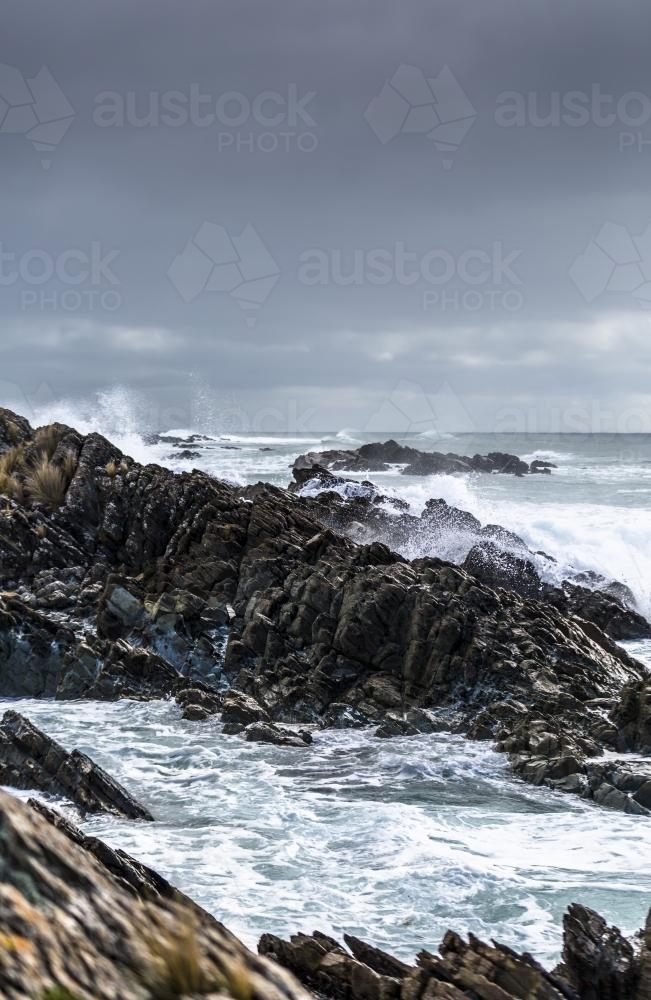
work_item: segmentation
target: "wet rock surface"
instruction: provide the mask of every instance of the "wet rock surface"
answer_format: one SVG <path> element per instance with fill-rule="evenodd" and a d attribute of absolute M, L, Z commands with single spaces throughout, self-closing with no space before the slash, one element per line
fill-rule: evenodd
<path fill-rule="evenodd" d="M 649 972 L 651 935 L 646 930 L 641 948 L 624 938 L 616 927 L 610 927 L 598 914 L 586 907 L 573 903 L 564 918 L 563 962 L 557 969 L 548 972 L 528 954 L 520 954 L 496 942 L 488 945 L 471 934 L 467 940 L 451 931 L 446 934 L 436 954 L 422 950 L 413 967 L 354 937 L 345 935 L 345 945 L 321 933 L 294 935 L 289 942 L 267 933 L 260 940 L 259 951 L 292 971 L 305 986 L 321 996 L 354 1000 L 413 1000 L 432 997 L 442 1000 L 607 1000 L 646 1000 L 651 983 Z"/>
<path fill-rule="evenodd" d="M 551 472 L 552 463 L 537 461 L 530 464 L 511 454 L 493 451 L 487 455 L 462 456 L 452 453 L 425 452 L 389 439 L 385 442 L 365 444 L 354 450 L 333 450 L 321 452 L 310 452 L 298 457 L 293 465 L 298 471 L 317 464 L 332 471 L 385 471 L 393 464 L 404 464 L 403 475 L 417 475 L 448 474 L 475 472 L 515 474 L 519 476 L 529 473 Z"/>
<path fill-rule="evenodd" d="M 383 736 L 412 734 L 446 727 L 477 738 L 494 739 L 524 778 L 540 784 L 542 754 L 536 744 L 537 727 L 560 728 L 573 739 L 546 756 L 576 758 L 576 772 L 563 774 L 550 764 L 544 781 L 564 781 L 563 788 L 621 808 L 646 810 L 646 792 L 592 766 L 605 750 L 644 752 L 645 708 L 621 701 L 622 724 L 606 718 L 600 700 L 613 703 L 646 681 L 647 672 L 608 637 L 649 626 L 621 603 L 625 594 L 596 594 L 579 584 L 560 589 L 539 582 L 528 564 L 532 556 L 520 538 L 498 525 L 481 525 L 472 515 L 432 498 L 419 519 L 382 497 L 371 482 L 350 484 L 350 497 L 341 498 L 341 480 L 322 468 L 314 495 L 302 495 L 307 481 L 299 470 L 297 493 L 264 484 L 239 489 L 197 471 L 176 475 L 158 466 L 138 466 L 98 434 L 84 437 L 61 425 L 35 432 L 21 424 L 18 430 L 36 456 L 67 454 L 67 488 L 54 506 L 6 495 L 0 514 L 0 697 L 112 698 L 177 698 L 186 719 L 201 722 L 221 712 L 226 731 L 295 740 L 301 737 L 267 728 L 278 724 L 375 725 Z M 465 568 L 432 557 L 409 560 L 372 535 L 391 527 L 390 542 L 418 531 L 472 532 L 478 544 Z M 486 556 L 507 545 L 512 553 L 500 568 Z M 17 434 L 0 415 L 4 438 Z M 395 458 L 393 445 L 381 457 Z"/>
<path fill-rule="evenodd" d="M 636 609 L 633 595 L 625 585 L 594 573 L 581 573 L 557 587 L 544 582 L 537 562 L 549 566 L 555 561 L 543 552 L 532 552 L 518 535 L 496 524 L 483 525 L 473 514 L 448 504 L 442 499 L 429 499 L 419 517 L 409 513 L 405 502 L 385 496 L 370 480 L 361 482 L 337 476 L 319 466 L 293 470 L 294 481 L 289 490 L 299 493 L 310 508 L 330 526 L 361 543 L 381 542 L 401 552 L 434 550 L 452 536 L 464 540 L 469 550 L 462 564 L 463 568 L 489 587 L 512 590 L 525 597 L 548 601 L 566 615 L 575 615 L 595 624 L 613 638 L 619 640 L 651 637 L 651 625 Z"/>
<path fill-rule="evenodd" d="M 0 784 L 21 789 L 33 789 L 56 796 L 65 796 L 84 812 L 110 812 L 130 819 L 153 820 L 151 813 L 143 806 L 121 785 L 86 755 L 77 750 L 68 752 L 59 744 L 41 731 L 22 715 L 10 710 L 5 713 L 0 723 Z"/>

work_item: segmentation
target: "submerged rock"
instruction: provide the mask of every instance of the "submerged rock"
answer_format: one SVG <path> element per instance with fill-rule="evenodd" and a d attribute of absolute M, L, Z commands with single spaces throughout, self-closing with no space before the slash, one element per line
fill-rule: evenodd
<path fill-rule="evenodd" d="M 247 741 L 273 744 L 279 746 L 287 747 L 304 748 L 312 743 L 312 738 L 309 732 L 304 730 L 296 732 L 270 723 L 260 722 L 254 722 L 247 726 L 244 732 Z"/>
<path fill-rule="evenodd" d="M 86 755 L 77 750 L 69 752 L 17 712 L 8 710 L 0 723 L 0 784 L 23 789 L 33 789 L 57 796 L 64 796 L 85 812 L 110 812 L 130 819 L 153 820 L 151 813 L 143 806 L 121 785 Z"/>

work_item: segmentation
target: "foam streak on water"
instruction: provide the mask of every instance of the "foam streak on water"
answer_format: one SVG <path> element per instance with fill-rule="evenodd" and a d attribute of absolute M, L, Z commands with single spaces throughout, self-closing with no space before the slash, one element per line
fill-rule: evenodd
<path fill-rule="evenodd" d="M 444 734 L 382 741 L 367 731 L 317 733 L 313 747 L 301 750 L 256 745 L 223 735 L 217 720 L 199 724 L 181 720 L 178 707 L 170 702 L 64 703 L 22 701 L 10 703 L 69 748 L 80 747 L 127 785 L 156 815 L 154 825 L 101 817 L 83 821 L 83 828 L 151 865 L 210 910 L 253 947 L 263 930 L 283 934 L 319 929 L 338 935 L 348 931 L 409 959 L 422 947 L 435 948 L 447 927 L 496 938 L 551 963 L 559 957 L 561 913 L 574 899 L 592 906 L 629 933 L 640 927 L 649 905 L 651 878 L 647 860 L 651 846 L 651 822 L 607 811 L 571 797 L 524 785 L 509 774 L 506 759 L 483 744 Z"/>

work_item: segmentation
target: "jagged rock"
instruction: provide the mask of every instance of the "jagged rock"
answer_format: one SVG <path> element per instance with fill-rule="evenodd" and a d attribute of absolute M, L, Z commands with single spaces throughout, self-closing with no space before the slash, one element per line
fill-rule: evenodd
<path fill-rule="evenodd" d="M 381 541 L 398 551 L 410 555 L 417 551 L 426 552 L 448 544 L 451 536 L 456 536 L 462 545 L 471 543 L 462 566 L 488 586 L 513 590 L 525 597 L 534 597 L 551 603 L 566 615 L 575 615 L 596 625 L 616 640 L 642 638 L 651 635 L 651 624 L 636 611 L 633 595 L 625 585 L 594 573 L 579 574 L 557 587 L 543 582 L 539 569 L 540 563 L 554 563 L 553 558 L 543 552 L 531 552 L 519 536 L 499 525 L 484 525 L 471 513 L 449 505 L 442 499 L 429 499 L 419 518 L 405 511 L 406 506 L 382 495 L 372 483 L 344 479 L 318 466 L 294 470 L 295 483 L 290 486 L 324 522 L 359 543 Z"/>
<path fill-rule="evenodd" d="M 48 821 L 53 814 L 21 803 L 0 791 L 0 993 L 4 1000 L 40 1000 L 57 997 L 99 1000 L 151 1000 L 183 994 L 255 1000 L 309 1000 L 309 994 L 284 970 L 251 952 L 220 923 L 141 864 L 81 834 L 62 820 Z"/>
<path fill-rule="evenodd" d="M 8 710 L 0 723 L 0 784 L 23 789 L 37 789 L 52 795 L 65 796 L 81 809 L 88 812 L 110 812 L 133 819 L 153 820 L 152 815 L 127 790 L 83 753 L 75 749 L 70 753 L 17 712 Z"/>
<path fill-rule="evenodd" d="M 244 733 L 247 741 L 265 743 L 288 747 L 304 748 L 312 743 L 312 738 L 309 732 L 304 730 L 295 732 L 271 723 L 259 722 L 254 722 L 245 727 Z"/>
<path fill-rule="evenodd" d="M 137 623 L 143 619 L 145 612 L 143 601 L 120 583 L 115 581 L 114 577 L 110 576 L 103 594 L 100 599 L 98 610 L 98 632 L 100 636 L 115 639 L 127 632 Z"/>
<path fill-rule="evenodd" d="M 616 704 L 610 714 L 610 718 L 617 729 L 617 749 L 623 751 L 636 751 L 651 755 L 651 683 L 646 679 L 624 687 Z"/>
<path fill-rule="evenodd" d="M 350 953 L 337 941 L 321 933 L 293 935 L 289 942 L 267 933 L 260 940 L 259 951 L 289 969 L 309 988 L 325 998 L 356 1000 L 418 1000 L 422 998 L 445 1000 L 648 1000 L 651 916 L 639 951 L 595 912 L 583 906 L 572 904 L 564 918 L 563 962 L 554 972 L 548 972 L 528 954 L 521 955 L 500 943 L 489 945 L 470 934 L 467 942 L 451 930 L 444 936 L 438 956 L 422 950 L 413 967 L 352 936 L 344 936 Z"/>
<path fill-rule="evenodd" d="M 593 623 L 568 614 L 569 598 L 560 591 L 537 598 L 491 587 L 463 569 L 434 558 L 406 559 L 378 540 L 355 545 L 331 519 L 348 501 L 327 504 L 264 484 L 241 490 L 199 472 L 177 475 L 157 466 L 142 467 L 126 458 L 98 434 L 83 438 L 68 428 L 55 428 L 57 440 L 75 448 L 75 471 L 62 503 L 56 510 L 35 512 L 30 506 L 11 502 L 0 518 L 0 618 L 0 695 L 114 698 L 168 698 L 200 682 L 219 690 L 230 684 L 242 692 L 224 703 L 224 731 L 240 731 L 253 722 L 381 725 L 387 716 L 402 714 L 420 731 L 410 712 L 431 709 L 461 732 L 481 732 L 484 739 L 493 724 L 487 715 L 478 728 L 474 723 L 489 705 L 509 700 L 527 705 L 532 714 L 579 732 L 599 750 L 613 749 L 613 727 L 591 703 L 602 698 L 616 699 L 623 686 L 640 682 L 646 673 Z M 418 519 L 402 511 L 387 512 L 371 493 L 351 500 L 360 517 L 373 509 L 377 526 L 391 516 L 397 532 L 448 530 L 454 522 L 470 533 L 478 531 L 473 517 L 435 500 Z M 73 572 L 80 596 L 72 609 L 41 611 L 32 606 L 36 593 L 56 582 L 58 573 Z M 520 540 L 497 526 L 479 527 L 478 542 L 511 545 L 520 559 Z M 360 455 L 394 462 L 402 446 L 390 442 L 380 450 L 364 446 Z M 195 698 L 188 713 L 205 719 L 215 706 Z M 496 454 L 488 459 L 507 469 L 510 457 Z M 540 768 L 522 764 L 522 771 L 537 780 Z M 512 748 L 510 753 L 537 756 L 532 750 Z M 242 709 L 244 696 L 257 700 Z"/>
<path fill-rule="evenodd" d="M 515 591 L 523 596 L 531 597 L 540 596 L 543 589 L 540 577 L 532 561 L 504 549 L 491 541 L 484 541 L 473 546 L 464 560 L 463 568 L 490 587 L 504 587 Z"/>
<path fill-rule="evenodd" d="M 376 731 L 375 735 L 380 738 L 390 738 L 400 736 L 409 736 L 418 735 L 420 731 L 417 727 L 407 720 L 391 714 L 387 714 L 386 718 Z"/>
<path fill-rule="evenodd" d="M 252 697 L 240 691 L 231 689 L 225 694 L 222 700 L 222 719 L 224 723 L 240 727 L 243 729 L 253 723 L 270 723 L 269 713 Z"/>
<path fill-rule="evenodd" d="M 635 998 L 640 975 L 639 964 L 632 944 L 624 938 L 616 927 L 610 927 L 596 912 L 578 904 L 572 904 L 563 919 L 564 939 L 563 955 L 564 973 L 581 1000 L 631 1000 Z"/>
<path fill-rule="evenodd" d="M 565 602 L 554 594 L 549 594 L 560 609 L 567 608 L 568 613 L 572 613 L 596 625 L 616 640 L 624 640 L 651 637 L 651 624 L 631 606 L 624 604 L 618 595 L 619 589 L 613 585 L 602 590 L 594 590 L 576 585 L 566 580 L 561 588 L 566 598 Z"/>
<path fill-rule="evenodd" d="M 16 446 L 31 439 L 33 435 L 32 429 L 27 419 L 7 409 L 0 407 L 0 452 Z"/>
<path fill-rule="evenodd" d="M 471 934 L 467 942 L 454 932 L 448 932 L 441 943 L 439 957 L 424 951 L 419 954 L 416 966 L 410 966 L 356 938 L 345 937 L 352 954 L 348 953 L 339 942 L 316 931 L 313 935 L 296 934 L 288 942 L 270 934 L 263 935 L 258 946 L 260 953 L 273 959 L 293 972 L 301 982 L 320 996 L 336 1000 L 416 1000 L 427 998 L 443 1000 L 585 1000 L 560 975 L 548 972 L 528 955 L 519 955 L 502 944 L 487 945 Z"/>
<path fill-rule="evenodd" d="M 182 718 L 193 721 L 202 721 L 217 714 L 221 710 L 223 702 L 222 696 L 216 692 L 195 686 L 190 688 L 184 688 L 176 694 L 176 700 L 182 708 Z"/>

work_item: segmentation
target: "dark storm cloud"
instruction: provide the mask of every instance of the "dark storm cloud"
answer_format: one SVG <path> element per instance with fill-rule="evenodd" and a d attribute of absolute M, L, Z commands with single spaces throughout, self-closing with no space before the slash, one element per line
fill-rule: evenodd
<path fill-rule="evenodd" d="M 45 379 L 57 396 L 82 394 L 113 383 L 132 384 L 171 406 L 194 390 L 187 374 L 199 372 L 216 393 L 238 392 L 252 410 L 294 402 L 314 411 L 313 425 L 362 424 L 403 379 L 434 393 L 447 382 L 477 426 L 493 427 L 499 408 L 509 404 L 540 410 L 596 398 L 618 409 L 646 406 L 648 315 L 642 306 L 651 272 L 649 165 L 651 158 L 651 83 L 646 46 L 648 11 L 642 3 L 580 3 L 430 2 L 235 3 L 77 2 L 5 3 L 0 60 L 30 81 L 46 66 L 75 116 L 65 131 L 35 148 L 24 122 L 0 135 L 3 168 L 0 309 L 3 326 L 1 378 L 31 393 Z M 439 110 L 461 89 L 470 105 L 461 115 L 472 122 L 439 148 L 423 134 L 400 130 L 400 90 L 427 115 L 418 76 L 436 80 L 447 65 L 454 81 L 440 79 Z M 20 94 L 20 80 L 3 79 L 0 91 L 28 117 L 37 93 Z M 46 84 L 46 120 L 67 117 Z M 496 116 L 522 123 L 505 128 Z"/>

